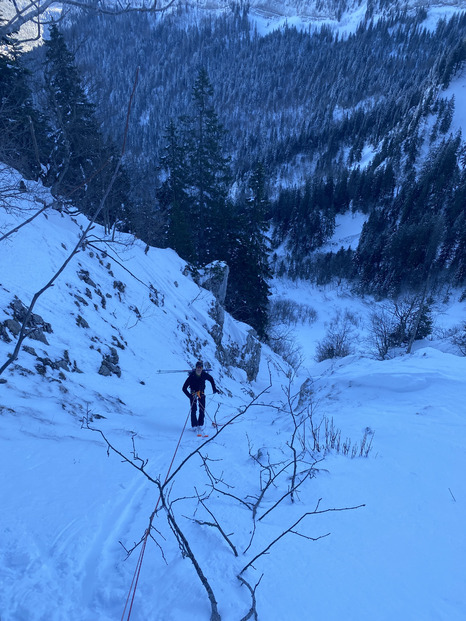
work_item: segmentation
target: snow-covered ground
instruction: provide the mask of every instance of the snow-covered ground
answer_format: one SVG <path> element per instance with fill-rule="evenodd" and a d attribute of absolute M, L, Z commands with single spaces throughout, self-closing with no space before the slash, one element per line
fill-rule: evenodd
<path fill-rule="evenodd" d="M 220 366 L 210 334 L 212 296 L 183 274 L 184 264 L 171 250 L 144 249 L 144 244 L 121 245 L 98 242 L 76 256 L 52 288 L 42 295 L 34 309 L 54 330 L 45 334 L 48 344 L 26 339 L 29 348 L 0 378 L 0 440 L 1 495 L 0 532 L 0 619 L 4 621 L 106 621 L 122 618 L 141 546 L 126 559 L 126 551 L 142 538 L 159 496 L 155 484 L 106 446 L 98 432 L 87 429 L 85 422 L 104 433 L 113 446 L 140 465 L 146 459 L 145 473 L 164 481 L 175 453 L 172 474 L 189 454 L 199 448 L 173 479 L 170 494 L 173 512 L 211 586 L 223 621 L 240 621 L 249 611 L 251 596 L 236 575 L 299 519 L 300 523 L 241 574 L 256 590 L 258 618 L 264 621 L 319 619 L 327 621 L 463 621 L 466 617 L 466 480 L 465 358 L 458 355 L 444 336 L 448 330 L 466 319 L 465 305 L 454 291 L 436 313 L 436 330 L 431 340 L 418 344 L 412 355 L 401 354 L 384 362 L 370 358 L 364 345 L 367 317 L 375 301 L 357 299 L 341 288 L 313 288 L 303 283 L 274 282 L 273 294 L 314 307 L 316 321 L 293 328 L 303 356 L 303 364 L 289 386 L 288 367 L 264 346 L 258 378 L 249 385 L 244 371 Z M 148 539 L 131 614 L 132 621 L 207 621 L 210 617 L 209 599 L 189 559 L 183 557 L 162 510 L 154 520 L 153 538 Z M 47 281 L 76 242 L 84 221 L 50 211 L 0 243 L 0 323 L 12 318 L 10 305 L 15 295 L 26 304 Z M 312 414 L 314 429 L 322 422 L 320 444 L 325 444 L 325 420 L 358 447 L 364 436 L 373 443 L 368 456 L 352 458 L 334 450 L 309 451 L 298 469 L 299 491 L 292 503 L 287 493 L 293 469 L 280 466 L 291 457 L 293 422 L 287 402 L 307 379 L 311 391 L 301 407 Z M 157 372 L 189 368 L 199 355 L 209 362 L 222 395 L 207 395 L 208 412 L 220 426 L 206 425 L 210 438 L 199 438 L 185 427 L 188 403 L 180 388 L 187 374 Z M 354 354 L 338 361 L 314 362 L 315 347 L 334 311 L 348 309 L 360 319 Z M 117 353 L 121 377 L 96 373 L 111 346 Z M 5 232 L 25 216 L 0 210 L 0 231 Z M 244 339 L 245 327 L 228 319 L 225 338 Z M 0 366 L 15 344 L 0 340 Z M 45 361 L 70 360 L 65 367 L 53 368 Z M 229 541 L 214 527 L 198 523 L 218 521 Z M 258 399 L 229 425 L 221 426 L 243 411 L 255 394 Z M 276 486 L 266 488 L 267 477 L 274 473 Z M 340 233 L 353 230 L 342 221 Z M 36 371 L 42 357 L 45 375 Z"/>
<path fill-rule="evenodd" d="M 449 100 L 452 96 L 454 97 L 455 105 L 452 122 L 451 130 L 454 134 L 459 130 L 461 131 L 463 138 L 466 134 L 466 71 L 462 70 L 456 75 L 447 89 L 442 94 L 442 96 Z"/>

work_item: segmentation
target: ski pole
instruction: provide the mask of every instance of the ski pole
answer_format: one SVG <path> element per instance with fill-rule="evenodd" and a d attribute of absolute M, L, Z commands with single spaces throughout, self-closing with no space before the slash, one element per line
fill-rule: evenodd
<path fill-rule="evenodd" d="M 193 369 L 170 370 L 166 370 L 160 369 L 155 371 L 156 374 L 160 374 L 177 373 L 190 373 Z M 212 369 L 208 368 L 204 369 L 208 372 L 212 371 Z"/>

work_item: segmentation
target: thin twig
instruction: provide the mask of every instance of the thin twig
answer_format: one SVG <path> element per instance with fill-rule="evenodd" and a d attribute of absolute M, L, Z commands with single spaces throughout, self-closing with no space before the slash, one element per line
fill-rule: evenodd
<path fill-rule="evenodd" d="M 220 533 L 225 540 L 233 551 L 235 557 L 239 556 L 236 548 L 230 539 L 230 535 L 227 535 L 210 509 L 208 508 L 203 499 L 198 496 L 200 503 L 213 519 L 215 523 L 205 522 L 195 519 L 194 521 L 201 525 L 207 525 L 218 529 Z"/>
<path fill-rule="evenodd" d="M 283 532 L 275 539 L 263 550 L 252 559 L 248 564 L 244 566 L 240 573 L 240 574 L 244 573 L 247 569 L 253 565 L 255 561 L 265 554 L 280 540 L 289 533 L 293 533 L 296 526 L 305 518 L 310 515 L 325 514 L 323 513 L 353 510 L 366 506 L 363 504 L 357 506 L 341 508 L 335 508 L 323 510 L 319 510 L 317 509 L 313 511 L 304 513 L 295 523 Z M 315 541 L 328 536 L 330 533 L 315 538 L 309 538 Z"/>

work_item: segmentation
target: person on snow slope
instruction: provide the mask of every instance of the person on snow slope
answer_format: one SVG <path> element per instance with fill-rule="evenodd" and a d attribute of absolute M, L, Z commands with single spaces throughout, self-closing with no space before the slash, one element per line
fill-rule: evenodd
<path fill-rule="evenodd" d="M 205 410 L 205 391 L 206 381 L 210 381 L 214 395 L 219 392 L 216 386 L 213 378 L 210 374 L 203 370 L 203 365 L 202 361 L 197 361 L 194 371 L 191 371 L 182 388 L 183 391 L 190 400 L 190 405 L 191 427 L 195 429 L 204 425 Z M 197 418 L 197 405 L 199 401 L 199 415 Z"/>

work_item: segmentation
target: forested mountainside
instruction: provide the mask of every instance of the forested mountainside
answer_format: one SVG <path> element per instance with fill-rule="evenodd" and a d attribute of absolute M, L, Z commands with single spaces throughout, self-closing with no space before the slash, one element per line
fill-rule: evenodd
<path fill-rule="evenodd" d="M 323 23 L 332 24 L 338 27 L 351 27 L 367 17 L 384 15 L 403 10 L 415 10 L 421 6 L 427 9 L 438 9 L 442 11 L 451 8 L 464 7 L 464 0 L 445 0 L 440 3 L 436 0 L 428 0 L 424 1 L 416 0 L 250 0 L 244 1 L 240 0 L 240 4 L 248 7 L 251 14 L 265 20 L 267 27 L 274 28 L 278 24 L 283 23 L 283 18 L 305 23 Z M 224 0 L 192 0 L 185 3 L 184 6 L 196 7 L 201 10 L 220 11 L 230 8 L 231 4 Z M 178 4 L 175 9 L 179 11 Z"/>
<path fill-rule="evenodd" d="M 463 283 L 465 278 L 463 193 L 465 186 L 462 137 L 449 134 L 455 100 L 442 98 L 442 89 L 447 86 L 466 58 L 466 16 L 462 12 L 427 29 L 427 10 L 397 11 L 395 4 L 384 18 L 379 11 L 389 11 L 387 3 L 369 4 L 364 19 L 351 35 L 344 37 L 327 27 L 302 29 L 284 27 L 262 37 L 253 26 L 246 8 L 236 5 L 232 10 L 191 22 L 180 12 L 155 22 L 146 16 L 126 15 L 111 21 L 84 15 L 70 19 L 66 36 L 84 73 L 90 78 L 106 131 L 113 136 L 121 135 L 127 99 L 136 66 L 140 66 L 140 78 L 134 111 L 138 123 L 129 136 L 129 146 L 134 168 L 141 173 L 147 190 L 159 183 L 158 168 L 167 139 L 166 126 L 190 111 L 196 69 L 205 67 L 213 88 L 212 103 L 225 129 L 223 151 L 231 157 L 232 177 L 240 182 L 259 160 L 263 163 L 275 197 L 270 213 L 276 249 L 285 242 L 289 258 L 275 261 L 276 269 L 324 282 L 334 277 L 355 279 L 362 288 L 395 295 L 406 286 L 417 288 L 428 276 L 430 281 Z M 316 256 L 315 251 L 332 235 L 336 215 L 351 209 L 370 214 L 357 253 L 342 248 L 338 255 Z"/>
<path fill-rule="evenodd" d="M 252 19 L 248 6 L 237 4 L 221 11 L 195 11 L 183 4 L 163 17 L 132 12 L 111 18 L 86 12 L 67 13 L 64 20 L 49 30 L 44 44 L 26 58 L 14 50 L 0 58 L 2 81 L 2 159 L 31 178 L 41 178 L 57 198 L 92 214 L 112 184 L 98 222 L 134 233 L 149 244 L 172 248 L 196 268 L 218 258 L 230 265 L 230 284 L 226 300 L 227 310 L 265 335 L 270 270 L 323 283 L 345 277 L 361 290 L 393 297 L 407 289 L 424 292 L 447 283 L 462 287 L 466 279 L 465 199 L 466 180 L 463 136 L 451 125 L 456 101 L 443 90 L 460 75 L 466 58 L 466 14 L 449 12 L 449 19 L 434 20 L 425 8 L 400 10 L 381 3 L 352 5 L 360 14 L 345 31 L 327 26 L 300 28 L 285 26 L 265 34 L 257 28 L 257 16 Z M 348 211 L 364 213 L 366 221 L 357 247 L 324 252 L 323 246 L 335 230 L 335 217 Z M 110 182 L 122 143 L 127 148 L 116 180 Z"/>
<path fill-rule="evenodd" d="M 358 160 L 365 144 L 378 145 L 424 97 L 429 88 L 447 82 L 462 56 L 466 20 L 462 16 L 440 24 L 435 33 L 424 29 L 425 10 L 413 15 L 395 13 L 392 18 L 362 24 L 354 35 L 342 39 L 328 28 L 305 32 L 289 27 L 261 36 L 252 28 L 247 11 L 237 9 L 187 26 L 185 20 L 175 15 L 154 22 L 150 16 L 127 14 L 114 21 L 83 13 L 65 34 L 75 52 L 78 65 L 93 85 L 94 97 L 108 132 L 115 136 L 123 131 L 126 106 L 136 67 L 140 66 L 140 77 L 133 110 L 140 126 L 131 132 L 128 145 L 139 166 L 157 161 L 165 143 L 164 131 L 170 120 L 189 112 L 195 72 L 199 66 L 206 67 L 214 90 L 212 102 L 226 130 L 225 147 L 234 160 L 236 173 L 245 172 L 259 159 L 264 160 L 270 169 L 296 167 L 293 157 L 299 156 L 313 165 L 308 169 L 323 175 L 345 160 L 350 164 Z M 343 160 L 344 148 L 350 148 L 350 154 Z"/>

